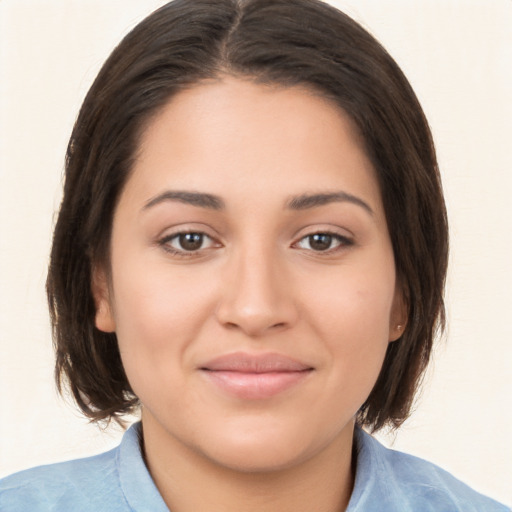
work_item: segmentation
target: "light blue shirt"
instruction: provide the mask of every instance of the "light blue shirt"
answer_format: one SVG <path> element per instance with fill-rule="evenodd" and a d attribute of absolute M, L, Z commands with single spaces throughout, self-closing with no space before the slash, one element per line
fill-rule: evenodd
<path fill-rule="evenodd" d="M 0 480 L 0 512 L 169 512 L 146 467 L 141 454 L 139 438 L 140 423 L 129 428 L 118 447 L 108 452 L 95 456 L 26 470 Z M 355 486 L 346 512 L 509 512 L 509 508 L 476 492 L 440 468 L 421 459 L 386 448 L 371 436 L 356 428 L 357 461 Z"/>

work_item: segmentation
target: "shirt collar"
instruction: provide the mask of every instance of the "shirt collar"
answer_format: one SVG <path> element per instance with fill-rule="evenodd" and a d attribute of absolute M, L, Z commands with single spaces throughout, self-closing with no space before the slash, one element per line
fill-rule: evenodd
<path fill-rule="evenodd" d="M 360 427 L 356 427 L 354 437 L 356 453 L 356 469 L 354 487 L 346 512 L 396 512 L 396 510 L 409 510 L 407 503 L 400 503 L 404 500 L 403 493 L 396 491 L 400 483 L 394 481 L 396 477 L 390 469 L 387 459 L 382 452 L 386 449 L 369 434 L 363 431 Z M 139 422 L 132 425 L 124 435 L 117 454 L 117 465 L 121 487 L 126 500 L 131 508 L 135 511 L 170 512 L 153 481 L 145 464 L 141 450 L 141 424 Z"/>
<path fill-rule="evenodd" d="M 146 466 L 142 455 L 140 439 L 141 433 L 141 424 L 138 422 L 131 426 L 124 435 L 118 451 L 116 464 L 118 469 L 120 483 L 124 496 L 130 507 L 133 511 L 170 512 L 153 481 Z"/>

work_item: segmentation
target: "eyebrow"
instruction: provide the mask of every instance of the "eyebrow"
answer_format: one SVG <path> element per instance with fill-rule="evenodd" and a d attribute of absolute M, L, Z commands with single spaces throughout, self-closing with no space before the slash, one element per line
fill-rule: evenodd
<path fill-rule="evenodd" d="M 326 205 L 335 202 L 348 202 L 361 207 L 373 216 L 373 210 L 365 201 L 358 197 L 343 191 L 332 192 L 308 194 L 303 194 L 289 198 L 286 204 L 286 208 L 299 211 Z M 207 193 L 188 191 L 172 191 L 168 190 L 152 198 L 144 205 L 143 210 L 146 210 L 163 202 L 172 201 L 180 202 L 194 206 L 218 211 L 225 209 L 225 201 L 219 196 Z"/>
<path fill-rule="evenodd" d="M 145 204 L 143 209 L 146 210 L 160 203 L 170 201 L 176 201 L 195 206 L 213 210 L 220 210 L 225 209 L 225 202 L 219 197 L 211 194 L 188 191 L 167 191 L 158 195 L 151 199 Z"/>
<path fill-rule="evenodd" d="M 361 207 L 373 216 L 374 212 L 367 202 L 358 197 L 343 191 L 309 194 L 304 194 L 290 198 L 287 203 L 287 208 L 294 210 L 303 210 L 317 207 L 329 204 L 335 202 L 348 202 Z"/>

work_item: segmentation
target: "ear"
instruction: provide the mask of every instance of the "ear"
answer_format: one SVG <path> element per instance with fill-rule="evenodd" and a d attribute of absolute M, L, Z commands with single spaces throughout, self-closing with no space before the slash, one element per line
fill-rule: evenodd
<path fill-rule="evenodd" d="M 92 279 L 91 288 L 96 308 L 95 321 L 96 328 L 107 333 L 115 332 L 116 326 L 112 308 L 111 295 L 107 274 L 103 268 L 98 266 L 94 266 L 92 274 Z"/>
<path fill-rule="evenodd" d="M 399 339 L 405 331 L 408 319 L 408 303 L 403 292 L 402 286 L 397 283 L 390 316 L 389 335 L 389 342 L 393 342 Z"/>

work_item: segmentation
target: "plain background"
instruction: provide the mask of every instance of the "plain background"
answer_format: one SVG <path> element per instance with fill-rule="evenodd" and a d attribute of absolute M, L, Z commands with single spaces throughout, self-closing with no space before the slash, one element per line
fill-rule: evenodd
<path fill-rule="evenodd" d="M 512 147 L 512 0 L 341 0 L 333 2 L 370 30 L 392 54 L 411 81 L 429 118 L 437 145 L 451 224 L 451 255 L 447 295 L 449 330 L 437 347 L 435 357 L 413 416 L 396 435 L 380 435 L 389 444 L 437 463 L 477 489 L 506 503 L 512 503 L 511 377 L 512 371 Z M 0 0 L 0 453 L 0 476 L 26 467 L 100 452 L 117 444 L 121 431 L 113 428 L 103 432 L 83 419 L 73 407 L 57 398 L 53 383 L 53 359 L 44 285 L 54 213 L 59 203 L 65 147 L 80 103 L 103 61 L 123 35 L 164 0 Z"/>

